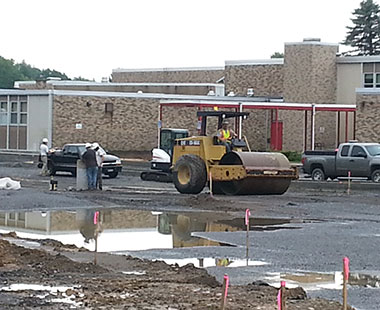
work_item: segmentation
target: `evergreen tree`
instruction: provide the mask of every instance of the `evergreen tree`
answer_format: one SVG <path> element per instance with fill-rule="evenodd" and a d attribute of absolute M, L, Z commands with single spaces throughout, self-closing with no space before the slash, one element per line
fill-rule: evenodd
<path fill-rule="evenodd" d="M 353 11 L 354 18 L 351 19 L 354 25 L 346 27 L 348 30 L 346 38 L 342 44 L 351 46 L 355 48 L 355 50 L 351 51 L 351 54 L 355 53 L 357 55 L 380 55 L 380 7 L 372 0 L 365 0 L 360 3 L 360 8 Z"/>
<path fill-rule="evenodd" d="M 275 53 L 271 55 L 271 59 L 280 58 L 284 58 L 284 54 L 279 52 L 275 52 Z"/>

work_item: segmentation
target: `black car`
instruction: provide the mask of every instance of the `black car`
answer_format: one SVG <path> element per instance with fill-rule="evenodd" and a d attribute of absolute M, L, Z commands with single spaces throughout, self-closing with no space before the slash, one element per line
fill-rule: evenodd
<path fill-rule="evenodd" d="M 82 154 L 86 151 L 85 144 L 65 144 L 62 150 L 54 150 L 48 154 L 48 168 L 51 175 L 55 175 L 57 171 L 69 172 L 75 176 L 77 167 L 77 160 L 81 158 Z M 109 154 L 105 154 L 102 169 L 102 173 L 109 176 L 111 178 L 115 178 L 122 169 L 121 159 L 116 156 Z"/>

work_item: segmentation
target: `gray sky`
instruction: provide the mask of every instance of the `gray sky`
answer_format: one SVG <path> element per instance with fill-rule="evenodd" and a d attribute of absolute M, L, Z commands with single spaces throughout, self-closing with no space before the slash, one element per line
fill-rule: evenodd
<path fill-rule="evenodd" d="M 346 36 L 346 26 L 351 25 L 352 12 L 359 7 L 361 0 L 231 0 L 138 0 L 134 1 L 126 0 L 1 0 L 0 35 L 0 56 L 20 62 L 24 60 L 33 66 L 43 69 L 50 68 L 66 73 L 71 78 L 79 76 L 100 81 L 102 76 L 109 76 L 115 68 L 155 68 L 209 66 L 223 66 L 225 60 L 267 59 L 276 51 L 283 52 L 285 42 L 298 42 L 307 37 L 317 37 L 328 43 L 340 43 Z M 341 46 L 340 51 L 348 49 Z"/>

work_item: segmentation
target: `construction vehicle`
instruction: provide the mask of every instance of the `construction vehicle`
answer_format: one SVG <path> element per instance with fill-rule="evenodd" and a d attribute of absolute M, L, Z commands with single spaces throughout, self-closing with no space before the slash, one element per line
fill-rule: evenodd
<path fill-rule="evenodd" d="M 173 182 L 178 192 L 186 194 L 199 194 L 207 184 L 213 193 L 217 193 L 229 195 L 274 194 L 282 194 L 286 192 L 292 179 L 298 179 L 297 171 L 291 167 L 287 158 L 280 153 L 242 151 L 247 148 L 247 143 L 240 139 L 232 140 L 233 151 L 227 153 L 225 146 L 219 144 L 216 136 L 206 136 L 207 118 L 212 117 L 218 117 L 218 128 L 221 128 L 223 120 L 234 117 L 239 126 L 239 134 L 241 139 L 241 122 L 248 117 L 249 113 L 245 112 L 198 111 L 197 115 L 201 120 L 200 136 L 189 137 L 175 140 L 172 161 L 172 172 Z"/>
<path fill-rule="evenodd" d="M 150 170 L 141 172 L 140 178 L 145 181 L 172 182 L 172 177 L 171 171 L 170 169 L 172 165 L 172 157 L 174 145 L 174 141 L 177 139 L 189 137 L 189 133 L 187 129 L 162 128 L 160 131 L 159 148 L 154 148 L 152 151 L 152 159 L 150 163 Z"/>

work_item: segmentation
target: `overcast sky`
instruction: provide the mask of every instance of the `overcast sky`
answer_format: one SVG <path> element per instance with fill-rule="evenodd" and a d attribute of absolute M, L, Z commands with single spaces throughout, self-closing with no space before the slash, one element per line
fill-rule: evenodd
<path fill-rule="evenodd" d="M 346 26 L 351 25 L 352 12 L 359 7 L 360 0 L 192 0 L 103 0 L 1 0 L 0 35 L 0 56 L 20 62 L 24 60 L 33 66 L 43 69 L 50 68 L 65 73 L 71 78 L 80 76 L 98 81 L 103 77 L 111 75 L 113 68 L 153 68 L 215 66 L 223 66 L 225 60 L 267 59 L 275 52 L 283 52 L 285 42 L 299 42 L 308 37 L 316 37 L 327 43 L 340 43 L 346 36 Z M 341 46 L 340 51 L 347 50 Z"/>

